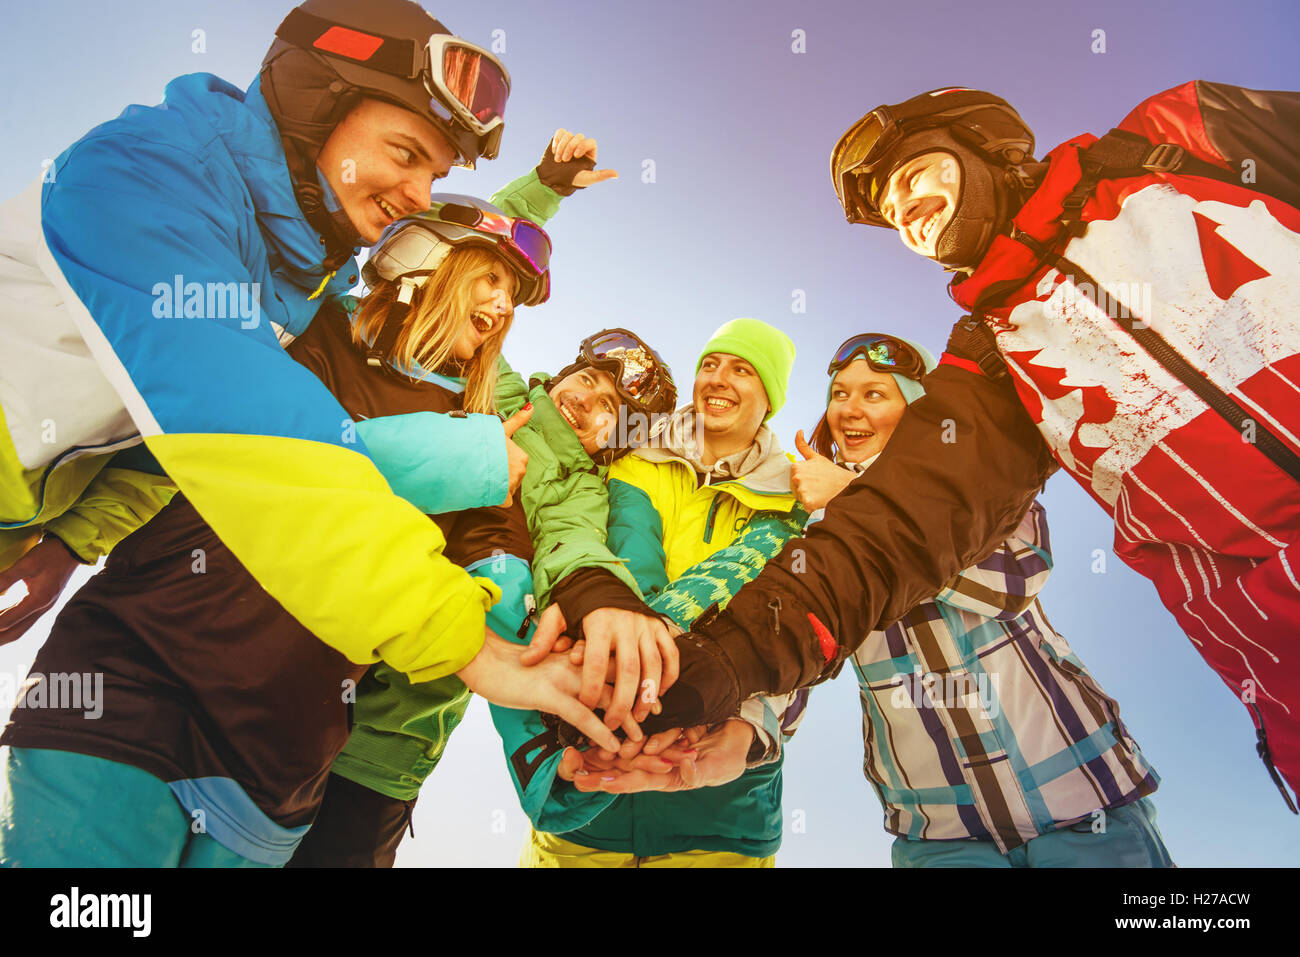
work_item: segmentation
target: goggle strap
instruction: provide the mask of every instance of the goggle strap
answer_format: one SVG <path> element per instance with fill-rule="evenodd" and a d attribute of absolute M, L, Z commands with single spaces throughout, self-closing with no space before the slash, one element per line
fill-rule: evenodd
<path fill-rule="evenodd" d="M 275 32 L 277 37 L 293 45 L 361 63 L 370 68 L 404 79 L 414 79 L 423 65 L 416 63 L 417 44 L 408 38 L 398 38 L 345 26 L 307 12 L 299 6 L 290 11 Z"/>

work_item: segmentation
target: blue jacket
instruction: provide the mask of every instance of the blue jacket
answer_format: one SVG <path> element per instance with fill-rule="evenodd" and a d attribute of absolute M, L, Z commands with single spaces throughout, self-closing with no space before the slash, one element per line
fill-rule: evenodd
<path fill-rule="evenodd" d="M 442 536 L 417 508 L 393 494 L 394 487 L 415 498 L 432 487 L 446 509 L 446 464 L 455 463 L 459 484 L 478 493 L 455 507 L 489 504 L 505 497 L 506 462 L 501 423 L 492 415 L 453 421 L 430 412 L 354 423 L 318 380 L 284 353 L 282 339 L 303 332 L 325 298 L 341 294 L 356 281 L 355 262 L 331 275 L 322 266 L 323 244 L 296 204 L 279 134 L 255 82 L 246 94 L 212 75 L 189 75 L 169 83 L 161 106 L 130 106 L 121 116 L 94 129 L 58 157 L 44 184 L 5 204 L 3 224 L 40 222 L 29 246 L 31 277 L 53 287 L 38 316 L 0 295 L 0 330 L 7 343 L 53 335 L 74 343 L 84 374 L 61 374 L 68 362 L 16 377 L 25 403 L 5 406 L 6 435 L 17 454 L 2 456 L 6 490 L 38 476 L 29 514 L 0 514 L 9 529 L 37 520 L 50 473 L 83 455 L 143 440 L 160 465 L 260 583 L 301 623 L 356 663 L 386 661 L 415 680 L 430 680 L 458 670 L 479 651 L 489 597 L 442 556 Z M 130 414 L 89 420 L 81 411 L 107 394 Z M 58 443 L 35 441 L 42 418 L 58 424 Z M 412 448 L 437 450 L 437 460 L 410 461 Z M 382 582 L 382 588 L 357 590 L 357 581 Z M 401 451 L 402 461 L 384 462 L 388 449 Z"/>

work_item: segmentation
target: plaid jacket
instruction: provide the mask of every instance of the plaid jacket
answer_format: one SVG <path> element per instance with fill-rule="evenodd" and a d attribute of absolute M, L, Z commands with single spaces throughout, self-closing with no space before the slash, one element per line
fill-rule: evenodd
<path fill-rule="evenodd" d="M 882 800 L 886 831 L 911 839 L 992 839 L 1004 853 L 1035 837 L 1091 817 L 1095 810 L 1127 804 L 1155 790 L 1160 780 L 1122 724 L 1117 703 L 1107 696 L 1046 618 L 1036 597 L 1049 575 L 1052 563 L 1044 508 L 1035 501 L 1016 532 L 988 558 L 958 573 L 934 599 L 920 604 L 888 629 L 871 633 L 853 657 L 864 715 L 865 773 Z"/>

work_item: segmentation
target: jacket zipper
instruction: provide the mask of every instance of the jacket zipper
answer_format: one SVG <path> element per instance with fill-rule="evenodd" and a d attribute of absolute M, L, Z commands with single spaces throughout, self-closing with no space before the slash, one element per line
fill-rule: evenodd
<path fill-rule="evenodd" d="M 714 527 L 716 512 L 719 506 L 719 495 L 715 493 L 712 499 L 706 522 L 704 541 L 707 544 L 711 544 Z"/>

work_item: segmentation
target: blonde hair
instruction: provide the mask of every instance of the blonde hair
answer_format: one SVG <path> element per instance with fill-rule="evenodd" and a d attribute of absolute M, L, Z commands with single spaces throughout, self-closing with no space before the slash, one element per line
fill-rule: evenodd
<path fill-rule="evenodd" d="M 416 366 L 435 372 L 449 366 L 466 379 L 462 407 L 467 412 L 494 412 L 498 359 L 513 319 L 513 312 L 496 325 L 469 362 L 455 359 L 454 345 L 472 321 L 474 282 L 494 272 L 511 272 L 510 267 L 494 254 L 482 248 L 464 247 L 453 249 L 433 275 L 415 294 L 391 355 L 400 369 L 414 377 Z M 400 283 L 383 282 L 362 299 L 351 331 L 354 342 L 362 346 L 374 341 L 391 317 Z"/>

